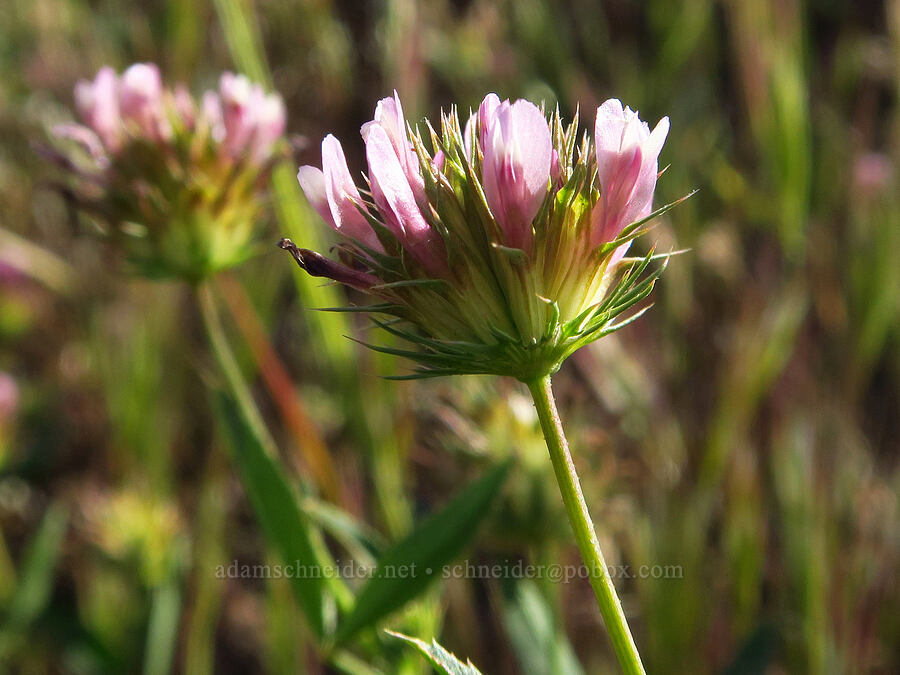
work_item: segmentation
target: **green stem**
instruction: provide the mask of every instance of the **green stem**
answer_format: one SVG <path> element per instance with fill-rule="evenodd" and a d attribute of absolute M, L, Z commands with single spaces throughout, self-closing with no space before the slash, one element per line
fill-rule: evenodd
<path fill-rule="evenodd" d="M 570 523 L 573 529 L 581 555 L 589 573 L 589 579 L 594 591 L 600 611 L 611 637 L 614 649 L 624 672 L 628 675 L 646 675 L 603 556 L 581 488 L 553 396 L 550 377 L 545 376 L 527 383 L 533 398 Z"/>
<path fill-rule="evenodd" d="M 213 352 L 233 394 L 254 434 L 265 449 L 273 457 L 277 456 L 276 445 L 263 420 L 228 342 L 220 319 L 212 289 L 208 284 L 201 284 L 196 290 L 198 301 Z"/>
<path fill-rule="evenodd" d="M 214 294 L 209 284 L 201 284 L 196 289 L 196 294 L 213 353 L 237 403 L 252 432 L 263 448 L 272 458 L 278 461 L 278 448 L 261 415 L 229 344 L 220 319 Z M 326 582 L 341 610 L 348 609 L 352 600 L 352 593 L 346 585 L 339 577 L 329 576 Z M 313 529 L 310 534 L 317 562 L 324 568 L 333 568 L 335 563 L 318 531 Z"/>

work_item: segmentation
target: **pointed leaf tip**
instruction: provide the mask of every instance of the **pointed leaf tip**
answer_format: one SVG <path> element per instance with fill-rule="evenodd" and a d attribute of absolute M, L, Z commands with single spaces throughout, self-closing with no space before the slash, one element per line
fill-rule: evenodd
<path fill-rule="evenodd" d="M 453 654 L 440 645 L 434 638 L 430 645 L 422 640 L 397 632 L 386 630 L 385 632 L 393 637 L 404 641 L 416 648 L 429 662 L 434 668 L 444 675 L 482 675 L 480 671 L 469 661 L 463 663 Z"/>

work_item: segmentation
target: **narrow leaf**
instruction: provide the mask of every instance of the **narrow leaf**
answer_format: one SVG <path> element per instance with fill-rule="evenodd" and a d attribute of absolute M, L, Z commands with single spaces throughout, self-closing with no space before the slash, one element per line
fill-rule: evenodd
<path fill-rule="evenodd" d="M 422 640 L 399 633 L 390 631 L 385 631 L 390 635 L 411 644 L 427 659 L 434 668 L 445 675 L 481 675 L 480 671 L 469 661 L 463 663 L 454 655 L 444 648 L 433 639 L 430 645 Z"/>
<path fill-rule="evenodd" d="M 143 671 L 144 675 L 164 675 L 171 672 L 172 660 L 178 640 L 178 630 L 182 603 L 180 590 L 176 579 L 168 579 L 153 591 L 152 601 Z"/>
<path fill-rule="evenodd" d="M 30 625 L 40 617 L 50 599 L 53 588 L 54 572 L 59 558 L 67 527 L 68 516 L 64 508 L 54 503 L 48 510 L 42 521 L 38 531 L 30 542 L 22 562 L 20 580 L 6 608 L 5 617 L 0 633 L 0 664 L 21 644 Z"/>
<path fill-rule="evenodd" d="M 508 461 L 493 469 L 469 486 L 442 509 L 425 520 L 406 538 L 389 548 L 381 557 L 371 577 L 361 591 L 354 609 L 338 628 L 335 638 L 337 644 L 344 642 L 362 629 L 371 626 L 422 593 L 433 579 L 440 575 L 444 566 L 453 560 L 474 536 L 478 525 L 486 515 L 506 476 L 509 466 Z"/>
<path fill-rule="evenodd" d="M 653 306 L 652 304 L 643 308 L 630 317 L 616 323 L 605 325 L 602 330 L 600 335 L 604 336 L 610 334 L 626 326 L 639 318 Z"/>
<path fill-rule="evenodd" d="M 300 508 L 286 475 L 275 459 L 266 452 L 250 429 L 239 407 L 223 393 L 216 393 L 215 405 L 219 420 L 228 437 L 230 454 L 237 468 L 255 513 L 268 540 L 280 553 L 286 565 L 298 565 L 310 573 L 303 575 L 295 575 L 292 579 L 297 600 L 315 634 L 321 638 L 324 632 L 323 603 L 323 578 L 316 559 L 307 521 Z"/>
<path fill-rule="evenodd" d="M 650 230 L 653 226 L 646 228 L 641 227 L 646 224 L 675 207 L 679 205 L 697 193 L 697 188 L 682 197 L 659 208 L 654 211 L 647 216 L 626 226 L 615 240 L 606 243 L 598 247 L 599 254 L 601 258 L 613 251 L 623 244 L 635 239 Z"/>
<path fill-rule="evenodd" d="M 371 291 L 388 290 L 396 288 L 415 287 L 422 287 L 427 288 L 442 289 L 447 286 L 447 281 L 440 279 L 406 279 L 398 281 L 374 285 L 370 289 Z"/>
<path fill-rule="evenodd" d="M 503 616 L 504 626 L 523 669 L 534 675 L 585 675 L 565 634 L 559 627 L 560 623 L 549 604 L 533 581 L 526 579 L 506 584 L 504 588 Z"/>

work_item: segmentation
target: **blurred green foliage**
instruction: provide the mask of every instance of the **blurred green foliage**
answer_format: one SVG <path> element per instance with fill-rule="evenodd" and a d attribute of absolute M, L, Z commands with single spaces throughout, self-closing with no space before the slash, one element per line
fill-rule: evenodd
<path fill-rule="evenodd" d="M 897 673 L 900 458 L 900 3 L 770 0 L 609 1 L 539 0 L 224 1 L 8 0 L 0 5 L 0 367 L 18 388 L 14 405 L 0 405 L 0 656 L 3 669 L 26 673 L 427 672 L 424 660 L 397 640 L 368 628 L 346 652 L 323 653 L 287 579 L 219 578 L 215 567 L 280 561 L 252 511 L 260 496 L 246 493 L 207 389 L 221 384 L 193 296 L 181 285 L 133 280 L 46 183 L 51 174 L 31 149 L 52 124 L 70 118 L 72 84 L 103 66 L 151 60 L 198 91 L 228 68 L 271 81 L 287 100 L 297 163 L 319 163 L 318 141 L 328 131 L 342 139 L 354 171 L 364 164 L 358 132 L 379 99 L 396 87 L 413 119 L 456 103 L 465 111 L 489 91 L 547 101 L 592 127 L 595 106 L 614 95 L 652 122 L 667 113 L 672 120 L 657 203 L 701 189 L 658 228 L 658 248 L 692 248 L 670 264 L 644 319 L 578 353 L 555 378 L 560 403 L 608 562 L 635 572 L 616 580 L 649 673 Z M 290 478 L 302 517 L 312 523 L 314 555 L 371 562 L 491 467 L 514 457 L 510 476 L 462 558 L 471 564 L 578 563 L 530 401 L 519 384 L 484 377 L 396 384 L 379 379 L 409 365 L 359 349 L 342 336 L 371 330 L 353 315 L 308 311 L 355 301 L 302 275 L 273 244 L 282 233 L 309 247 L 327 248 L 328 234 L 302 199 L 287 164 L 275 178 L 268 238 L 273 248 L 216 286 L 223 326 L 280 454 L 271 465 Z M 431 643 L 431 637 L 485 673 L 580 672 L 616 672 L 586 580 L 443 579 L 380 624 Z M 347 607 L 365 581 L 347 578 Z M 643 565 L 665 578 L 639 578 Z"/>

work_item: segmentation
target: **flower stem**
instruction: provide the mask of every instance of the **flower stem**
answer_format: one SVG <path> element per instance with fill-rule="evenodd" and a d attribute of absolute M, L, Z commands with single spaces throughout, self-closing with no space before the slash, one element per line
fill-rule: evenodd
<path fill-rule="evenodd" d="M 214 355 L 235 399 L 252 431 L 266 451 L 273 456 L 277 455 L 276 445 L 264 422 L 227 340 L 216 305 L 214 294 L 209 284 L 202 284 L 196 288 L 198 302 Z"/>
<path fill-rule="evenodd" d="M 588 569 L 589 579 L 594 591 L 600 611 L 611 637 L 614 649 L 624 672 L 628 675 L 646 675 L 605 562 L 581 488 L 552 392 L 550 375 L 527 382 L 535 404 L 554 470 L 570 523 L 573 529 L 582 558 Z"/>

